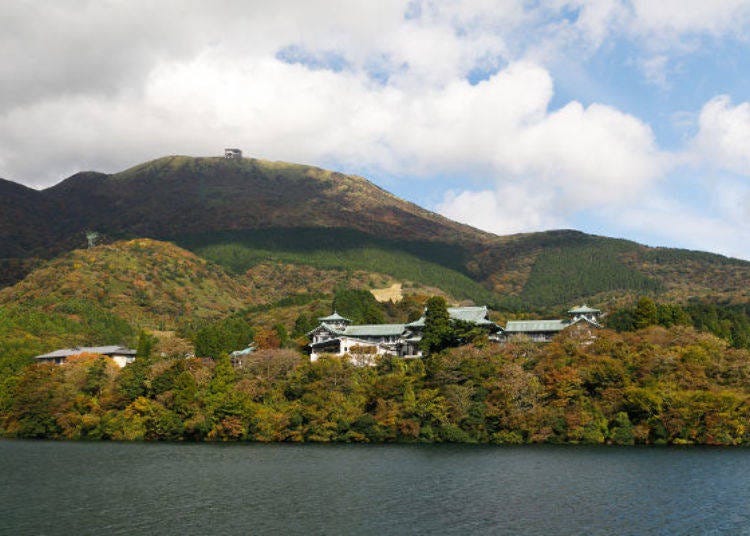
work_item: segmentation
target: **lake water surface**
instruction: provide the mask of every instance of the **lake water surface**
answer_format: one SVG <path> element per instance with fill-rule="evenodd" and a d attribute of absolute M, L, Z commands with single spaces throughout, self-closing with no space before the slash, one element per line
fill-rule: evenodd
<path fill-rule="evenodd" d="M 750 534 L 750 450 L 699 448 L 478 447 L 470 446 L 250 445 L 107 443 L 0 441 L 0 534 L 42 534 L 490 534 Z"/>

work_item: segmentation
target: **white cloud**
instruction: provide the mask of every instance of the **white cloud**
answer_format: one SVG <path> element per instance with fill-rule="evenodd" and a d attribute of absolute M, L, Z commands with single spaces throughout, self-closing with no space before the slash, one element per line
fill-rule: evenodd
<path fill-rule="evenodd" d="M 742 34 L 746 29 L 750 16 L 750 3 L 746 0 L 657 0 L 632 0 L 632 5 L 634 16 L 633 24 L 636 31 L 665 35 L 672 37 L 684 34 L 693 34 L 700 33 L 717 35 L 728 31 Z"/>
<path fill-rule="evenodd" d="M 0 118 L 0 128 L 9 134 L 0 141 L 0 153 L 9 155 L 8 165 L 44 179 L 45 169 L 65 170 L 76 164 L 107 169 L 143 158 L 171 152 L 213 154 L 227 143 L 243 146 L 249 153 L 266 157 L 309 162 L 330 161 L 349 167 L 364 166 L 394 174 L 434 175 L 445 171 L 475 177 L 528 177 L 563 190 L 572 205 L 585 205 L 608 197 L 629 195 L 656 176 L 661 165 L 649 128 L 636 118 L 597 104 L 586 108 L 574 102 L 551 114 L 548 109 L 553 83 L 546 70 L 535 64 L 515 63 L 476 86 L 458 78 L 443 87 L 378 85 L 363 72 L 315 70 L 269 58 L 239 60 L 216 48 L 191 61 L 160 64 L 152 72 L 141 91 L 124 92 L 117 96 L 66 96 L 14 109 Z M 31 160 L 24 157 L 24 149 L 33 145 L 39 149 Z"/>
<path fill-rule="evenodd" d="M 740 187 L 722 183 L 720 187 L 705 192 L 703 203 L 712 205 L 707 212 L 704 206 L 699 207 L 672 199 L 667 195 L 655 195 L 643 200 L 641 204 L 625 207 L 621 210 L 605 214 L 611 223 L 631 235 L 635 234 L 645 241 L 657 245 L 663 244 L 665 240 L 674 246 L 690 249 L 705 250 L 719 253 L 729 256 L 747 259 L 750 255 L 746 238 L 750 231 L 750 215 L 747 211 L 747 205 L 750 200 L 750 191 L 745 187 Z"/>
<path fill-rule="evenodd" d="M 0 129 L 8 134 L 0 140 L 0 152 L 12 177 L 42 186 L 79 169 L 114 171 L 141 160 L 171 153 L 216 154 L 224 145 L 241 146 L 250 154 L 270 158 L 425 177 L 448 173 L 492 185 L 492 195 L 456 191 L 444 200 L 440 209 L 448 215 L 493 231 L 527 231 L 562 225 L 572 212 L 602 203 L 618 203 L 636 197 L 658 177 L 665 165 L 649 127 L 636 118 L 600 103 L 585 107 L 574 101 L 555 111 L 548 109 L 553 95 L 553 81 L 547 69 L 532 62 L 514 62 L 475 86 L 465 79 L 470 67 L 493 53 L 505 53 L 502 39 L 481 34 L 468 36 L 456 32 L 455 27 L 488 24 L 454 10 L 447 19 L 433 10 L 417 20 L 394 22 L 394 12 L 380 20 L 384 34 L 368 49 L 354 33 L 338 35 L 328 49 L 316 34 L 299 33 L 291 43 L 310 50 L 342 50 L 351 67 L 335 71 L 286 62 L 276 56 L 290 35 L 276 36 L 277 46 L 250 47 L 244 56 L 234 34 L 183 58 L 149 58 L 153 65 L 139 83 L 115 92 L 61 94 L 14 106 L 0 116 Z M 374 50 L 388 58 L 389 65 L 406 65 L 390 72 L 386 85 L 371 78 L 364 67 Z M 470 207 L 481 199 L 482 221 Z M 344 25 L 347 17 L 327 24 Z M 269 38 L 268 28 L 259 31 Z"/>
<path fill-rule="evenodd" d="M 625 211 L 649 198 L 677 158 L 660 150 L 648 123 L 606 103 L 583 104 L 574 99 L 551 108 L 555 91 L 550 67 L 559 57 L 585 72 L 585 59 L 620 38 L 634 43 L 636 60 L 648 80 L 666 88 L 674 54 L 684 53 L 684 41 L 704 36 L 747 38 L 749 1 L 558 0 L 528 3 L 521 0 L 415 1 L 353 2 L 349 0 L 196 2 L 132 0 L 128 2 L 37 3 L 30 7 L 12 2 L 0 5 L 0 46 L 7 54 L 0 71 L 0 112 L 0 176 L 42 187 L 80 169 L 115 171 L 142 160 L 167 154 L 216 154 L 225 146 L 241 146 L 249 155 L 428 179 L 443 175 L 467 179 L 465 186 L 445 195 L 439 209 L 447 215 L 499 233 L 566 226 L 576 213 L 585 210 Z M 734 105 L 725 96 L 706 103 L 699 118 L 700 132 L 689 148 L 720 168 L 746 174 L 750 166 L 750 103 Z M 485 79 L 473 86 L 466 77 L 479 70 Z M 338 69 L 325 69 L 326 57 L 339 61 Z M 289 47 L 300 52 L 297 58 L 283 58 Z M 653 207 L 672 217 L 674 206 Z M 317 65 L 305 64 L 307 58 L 317 58 Z M 442 188 L 438 181 L 424 188 Z"/>
<path fill-rule="evenodd" d="M 750 176 L 750 102 L 746 102 L 733 106 L 730 98 L 724 94 L 714 98 L 704 105 L 699 116 L 698 122 L 699 130 L 693 142 L 693 147 L 699 156 L 704 158 L 713 167 L 746 176 Z"/>
<path fill-rule="evenodd" d="M 559 228 L 565 226 L 564 219 L 560 217 L 560 211 L 556 210 L 557 199 L 552 190 L 534 189 L 522 184 L 506 184 L 500 186 L 495 190 L 447 192 L 443 201 L 437 208 L 439 212 L 452 219 L 498 234 L 510 234 L 534 230 Z"/>
<path fill-rule="evenodd" d="M 669 89 L 670 85 L 667 78 L 667 71 L 669 58 L 663 54 L 659 54 L 653 56 L 647 57 L 640 60 L 638 65 L 646 81 L 654 85 L 663 90 Z"/>
<path fill-rule="evenodd" d="M 545 83 L 543 73 L 537 72 L 537 92 L 527 91 L 524 102 L 513 110 L 518 113 L 509 120 L 494 122 L 484 138 L 480 129 L 470 126 L 465 129 L 473 132 L 471 139 L 487 150 L 483 159 L 491 167 L 489 172 L 498 186 L 492 191 L 449 192 L 438 208 L 445 215 L 494 232 L 529 231 L 566 225 L 567 218 L 577 211 L 603 206 L 620 207 L 637 200 L 648 193 L 672 164 L 670 156 L 659 151 L 650 128 L 638 119 L 607 106 L 594 104 L 586 108 L 574 101 L 552 113 L 547 109 L 552 86 Z M 529 66 L 511 66 L 504 75 L 525 70 L 524 76 L 529 76 L 535 69 Z M 509 99 L 499 101 L 499 108 L 513 102 Z"/>

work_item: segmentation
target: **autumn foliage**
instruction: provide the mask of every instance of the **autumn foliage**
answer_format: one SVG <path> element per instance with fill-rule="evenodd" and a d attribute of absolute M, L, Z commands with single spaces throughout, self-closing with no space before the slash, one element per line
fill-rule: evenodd
<path fill-rule="evenodd" d="M 12 437 L 133 440 L 348 442 L 417 442 L 683 444 L 740 445 L 749 444 L 750 351 L 730 348 L 722 339 L 678 325 L 669 329 L 654 326 L 632 334 L 601 331 L 594 340 L 571 332 L 544 346 L 518 340 L 506 345 L 465 346 L 444 351 L 424 360 L 378 357 L 376 367 L 356 367 L 344 359 L 325 357 L 312 364 L 292 350 L 263 350 L 232 365 L 226 356 L 216 359 L 143 359 L 120 370 L 101 358 L 82 358 L 64 366 L 31 365 L 12 381 L 11 389 L 0 397 L 0 424 L 4 435 Z"/>

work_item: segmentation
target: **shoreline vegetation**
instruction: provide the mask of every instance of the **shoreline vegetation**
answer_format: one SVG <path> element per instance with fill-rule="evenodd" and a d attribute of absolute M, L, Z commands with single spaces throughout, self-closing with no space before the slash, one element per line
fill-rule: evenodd
<path fill-rule="evenodd" d="M 0 393 L 0 436 L 12 438 L 91 440 L 411 443 L 685 445 L 750 445 L 750 350 L 731 347 L 724 339 L 677 324 L 670 327 L 652 326 L 633 332 L 599 331 L 595 340 L 566 332 L 545 346 L 519 340 L 500 346 L 480 339 L 469 345 L 446 349 L 423 359 L 382 358 L 376 367 L 356 367 L 343 358 L 324 357 L 312 364 L 290 349 L 261 350 L 244 358 L 234 367 L 226 353 L 215 359 L 142 357 L 120 371 L 108 358 L 85 354 L 64 365 L 32 365 L 6 380 Z"/>

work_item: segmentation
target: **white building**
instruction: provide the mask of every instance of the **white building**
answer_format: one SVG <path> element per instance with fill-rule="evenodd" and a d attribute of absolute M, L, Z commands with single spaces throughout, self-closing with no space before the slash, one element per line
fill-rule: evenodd
<path fill-rule="evenodd" d="M 501 334 L 501 340 L 507 340 L 517 336 L 524 336 L 535 342 L 548 342 L 558 333 L 574 325 L 585 325 L 594 328 L 600 328 L 599 318 L 601 314 L 600 310 L 589 307 L 585 305 L 572 308 L 568 311 L 569 318 L 564 320 L 560 319 L 546 320 L 526 320 L 508 321 L 504 329 Z"/>
<path fill-rule="evenodd" d="M 421 357 L 422 353 L 419 347 L 425 324 L 425 316 L 414 322 L 406 324 L 387 324 L 351 325 L 351 321 L 335 312 L 332 315 L 318 319 L 321 324 L 307 335 L 312 340 L 309 346 L 311 361 L 317 360 L 322 353 L 331 354 L 339 356 L 350 355 L 353 362 L 360 365 L 373 364 L 377 356 L 388 355 L 407 357 Z M 448 308 L 449 317 L 454 321 L 468 322 L 485 328 L 491 336 L 500 328 L 489 320 L 487 306 L 481 307 L 460 307 Z"/>
<path fill-rule="evenodd" d="M 47 363 L 64 364 L 70 357 L 86 353 L 89 354 L 95 354 L 105 356 L 110 358 L 121 368 L 134 361 L 136 355 L 136 351 L 125 347 L 111 345 L 113 346 L 89 347 L 78 347 L 62 349 L 34 357 L 40 363 Z"/>
<path fill-rule="evenodd" d="M 225 159 L 241 159 L 242 157 L 242 152 L 240 149 L 236 148 L 225 148 L 224 151 L 224 155 Z"/>

